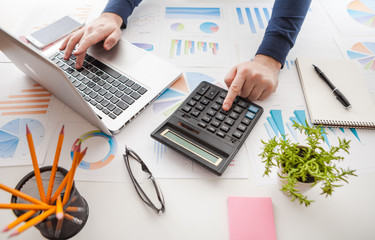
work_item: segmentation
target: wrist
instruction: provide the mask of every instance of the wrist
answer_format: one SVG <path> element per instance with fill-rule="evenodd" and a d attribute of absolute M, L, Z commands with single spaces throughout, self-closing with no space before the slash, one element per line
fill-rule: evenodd
<path fill-rule="evenodd" d="M 257 54 L 254 59 L 254 61 L 261 63 L 264 65 L 271 67 L 276 70 L 280 70 L 282 66 L 282 64 L 277 60 L 269 56 L 261 54 Z"/>
<path fill-rule="evenodd" d="M 120 28 L 122 26 L 123 22 L 123 21 L 122 17 L 114 13 L 108 12 L 104 12 L 101 14 L 101 18 L 107 19 L 108 20 L 114 23 Z"/>

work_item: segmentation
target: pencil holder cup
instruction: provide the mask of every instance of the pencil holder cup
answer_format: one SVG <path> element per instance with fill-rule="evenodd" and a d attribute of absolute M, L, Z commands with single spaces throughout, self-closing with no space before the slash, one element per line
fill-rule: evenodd
<path fill-rule="evenodd" d="M 69 198 L 63 208 L 64 212 L 64 217 L 62 220 L 58 220 L 54 214 L 53 214 L 35 226 L 46 239 L 69 239 L 78 233 L 84 226 L 87 221 L 89 213 L 89 208 L 85 199 L 81 196 L 73 183 Z M 16 189 L 37 199 L 41 199 L 40 198 L 34 171 L 28 174 L 20 181 L 16 187 Z M 47 192 L 50 179 L 52 166 L 49 166 L 40 168 L 41 177 L 45 194 Z M 64 178 L 68 172 L 65 168 L 58 167 L 56 174 L 52 192 L 52 196 L 60 185 Z M 11 203 L 30 203 L 23 199 L 13 195 L 11 199 Z M 27 211 L 13 210 L 14 214 L 18 217 Z M 65 189 L 61 193 L 61 199 L 64 199 Z M 40 214 L 42 212 L 37 212 L 32 218 Z"/>

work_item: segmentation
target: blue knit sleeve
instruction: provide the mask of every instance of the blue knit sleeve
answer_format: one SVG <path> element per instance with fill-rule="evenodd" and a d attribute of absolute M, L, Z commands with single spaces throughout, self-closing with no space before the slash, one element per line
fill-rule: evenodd
<path fill-rule="evenodd" d="M 109 0 L 103 12 L 109 12 L 114 13 L 122 17 L 123 21 L 122 28 L 125 28 L 127 24 L 127 18 L 130 16 L 134 9 L 142 0 Z"/>
<path fill-rule="evenodd" d="M 263 54 L 271 57 L 279 61 L 283 65 L 284 65 L 286 57 L 291 49 L 294 45 L 295 41 L 300 30 L 306 15 L 311 2 L 311 0 L 275 0 L 273 8 L 272 15 L 265 32 L 261 45 L 260 45 L 256 54 Z"/>

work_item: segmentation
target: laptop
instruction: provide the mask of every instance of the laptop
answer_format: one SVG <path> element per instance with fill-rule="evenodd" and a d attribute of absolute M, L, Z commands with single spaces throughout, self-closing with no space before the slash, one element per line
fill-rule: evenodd
<path fill-rule="evenodd" d="M 181 76 L 182 72 L 175 66 L 151 53 L 139 48 L 124 40 L 120 40 L 113 49 L 107 51 L 98 45 L 91 47 L 88 51 L 83 68 L 77 71 L 74 67 L 75 62 L 74 58 L 67 61 L 62 60 L 63 53 L 54 50 L 52 54 L 46 57 L 26 45 L 0 27 L 0 49 L 18 68 L 91 123 L 106 133 L 111 135 L 117 133 L 162 93 L 176 80 Z"/>

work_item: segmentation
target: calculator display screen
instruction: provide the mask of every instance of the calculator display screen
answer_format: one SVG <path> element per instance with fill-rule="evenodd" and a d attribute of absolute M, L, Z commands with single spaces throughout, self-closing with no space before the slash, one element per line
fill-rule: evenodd
<path fill-rule="evenodd" d="M 182 147 L 198 156 L 207 161 L 217 166 L 222 160 L 223 159 L 211 153 L 203 148 L 192 142 L 175 133 L 168 129 L 166 129 L 161 135 L 165 137 L 176 144 Z"/>

